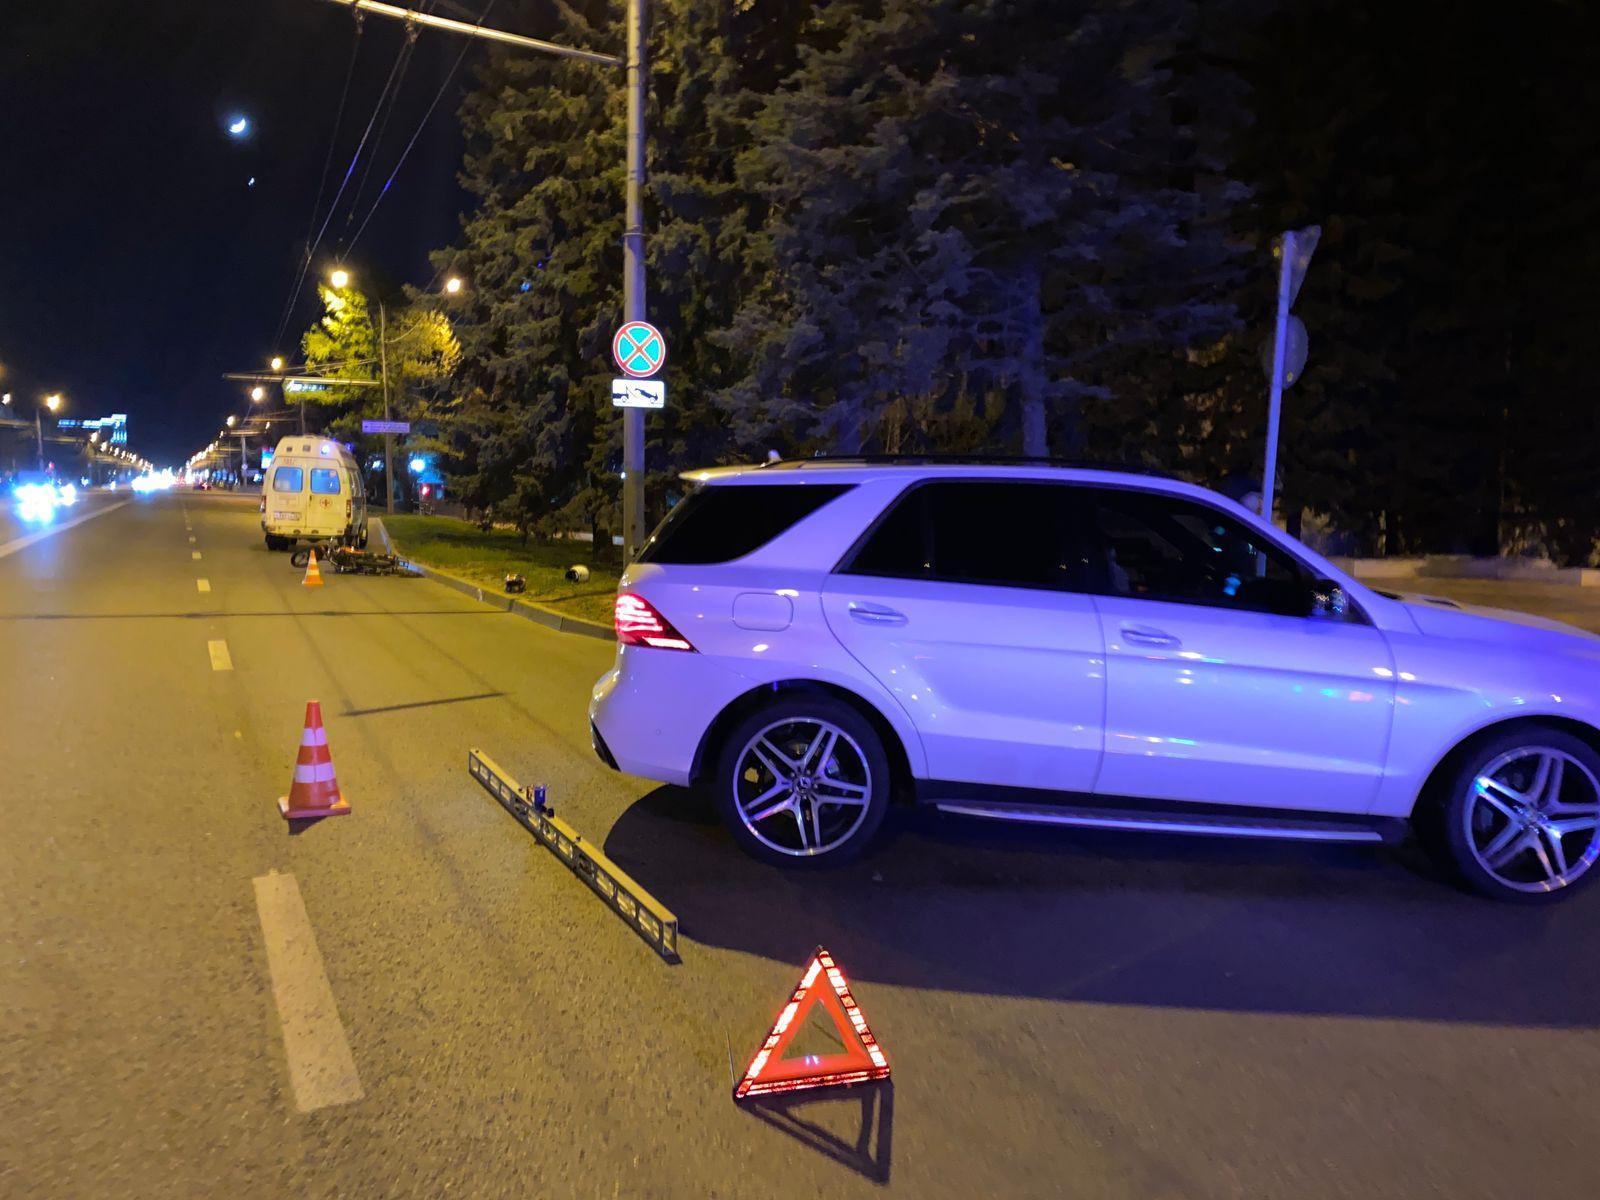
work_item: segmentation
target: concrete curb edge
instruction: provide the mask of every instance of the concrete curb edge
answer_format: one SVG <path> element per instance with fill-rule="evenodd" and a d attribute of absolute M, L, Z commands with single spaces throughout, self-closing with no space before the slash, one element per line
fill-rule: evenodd
<path fill-rule="evenodd" d="M 615 637 L 613 628 L 595 622 L 571 616 L 529 601 L 519 600 L 506 594 L 401 556 L 406 565 L 424 576 L 495 609 L 517 615 L 558 632 L 579 635 L 613 642 Z M 388 535 L 380 518 L 370 518 L 369 524 L 390 554 L 400 554 Z"/>

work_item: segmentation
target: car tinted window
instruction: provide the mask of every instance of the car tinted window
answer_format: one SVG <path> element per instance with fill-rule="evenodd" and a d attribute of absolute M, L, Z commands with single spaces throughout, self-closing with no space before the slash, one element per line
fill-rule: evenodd
<path fill-rule="evenodd" d="M 691 493 L 674 507 L 640 552 L 639 561 L 672 564 L 699 564 L 725 562 L 750 554 L 849 489 L 849 485 L 799 484 L 747 486 L 708 486 Z"/>
<path fill-rule="evenodd" d="M 313 494 L 326 495 L 337 495 L 340 489 L 338 470 L 330 468 L 313 468 L 311 472 L 311 490 Z"/>
<path fill-rule="evenodd" d="M 1309 580 L 1298 563 L 1242 523 L 1212 507 L 1186 498 L 1133 491 L 1095 489 L 1086 493 L 1104 544 L 1107 590 L 1114 595 L 1305 616 Z"/>
<path fill-rule="evenodd" d="M 302 492 L 304 485 L 304 473 L 302 468 L 294 467 L 277 467 L 273 475 L 273 490 L 280 492 Z"/>
<path fill-rule="evenodd" d="M 912 487 L 874 529 L 844 569 L 846 573 L 1018 587 L 1080 589 L 1086 581 L 1086 558 L 1079 544 L 1069 488 L 1042 482 L 948 481 Z"/>

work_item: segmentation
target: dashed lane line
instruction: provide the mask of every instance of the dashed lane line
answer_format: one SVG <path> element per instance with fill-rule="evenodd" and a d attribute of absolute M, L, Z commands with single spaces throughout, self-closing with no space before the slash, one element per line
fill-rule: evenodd
<path fill-rule="evenodd" d="M 196 578 L 197 591 L 200 593 L 210 593 L 212 589 L 209 580 L 205 578 Z"/>
<path fill-rule="evenodd" d="M 131 502 L 124 500 L 87 513 L 72 520 L 43 529 L 0 545 L 0 560 L 39 541 L 99 517 L 123 507 Z"/>
<path fill-rule="evenodd" d="M 302 1113 L 362 1099 L 364 1092 L 301 894 L 293 875 L 273 873 L 253 879 L 274 998 L 278 1012 L 295 1106 Z"/>
<path fill-rule="evenodd" d="M 231 671 L 233 667 L 229 650 L 226 641 L 221 639 L 208 640 L 208 652 L 212 669 L 216 671 Z"/>
<path fill-rule="evenodd" d="M 192 560 L 197 561 L 201 560 L 202 556 L 201 551 L 195 550 L 191 552 Z"/>

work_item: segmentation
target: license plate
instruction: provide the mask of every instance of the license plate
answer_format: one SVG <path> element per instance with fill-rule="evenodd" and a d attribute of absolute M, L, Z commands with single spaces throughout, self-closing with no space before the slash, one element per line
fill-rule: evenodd
<path fill-rule="evenodd" d="M 275 520 L 286 521 L 291 521 L 297 519 L 298 514 L 293 512 L 275 511 L 273 515 Z"/>

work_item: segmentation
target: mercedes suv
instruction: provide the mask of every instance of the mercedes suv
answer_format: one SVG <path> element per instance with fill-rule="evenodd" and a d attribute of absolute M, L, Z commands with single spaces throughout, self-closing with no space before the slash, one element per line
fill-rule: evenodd
<path fill-rule="evenodd" d="M 615 604 L 616 664 L 595 685 L 590 711 L 594 749 L 609 766 L 648 779 L 707 788 L 736 839 L 749 853 L 776 864 L 815 865 L 842 861 L 867 847 L 892 802 L 1009 822 L 1371 843 L 1414 830 L 1469 887 L 1496 897 L 1536 902 L 1566 893 L 1589 878 L 1600 848 L 1600 637 L 1547 620 L 1372 590 L 1229 499 L 1176 480 L 1046 463 L 808 460 L 702 471 L 623 576 Z"/>

